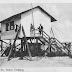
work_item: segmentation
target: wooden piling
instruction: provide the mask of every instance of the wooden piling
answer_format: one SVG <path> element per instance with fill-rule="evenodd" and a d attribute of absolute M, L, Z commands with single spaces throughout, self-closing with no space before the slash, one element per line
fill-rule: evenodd
<path fill-rule="evenodd" d="M 3 42 L 1 40 L 1 53 L 2 55 L 3 46 Z"/>
<path fill-rule="evenodd" d="M 23 47 L 24 49 L 22 50 L 26 51 L 26 43 L 24 39 L 23 40 Z"/>
<path fill-rule="evenodd" d="M 23 59 L 23 38 L 21 38 L 21 55 L 20 59 Z"/>
<path fill-rule="evenodd" d="M 49 37 L 49 51 L 51 54 L 51 39 Z"/>

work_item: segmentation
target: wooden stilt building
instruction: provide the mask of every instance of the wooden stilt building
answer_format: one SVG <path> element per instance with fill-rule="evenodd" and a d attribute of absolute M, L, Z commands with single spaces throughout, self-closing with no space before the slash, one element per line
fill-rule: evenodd
<path fill-rule="evenodd" d="M 23 59 L 23 56 L 28 54 L 30 58 L 31 61 L 31 56 L 34 56 L 34 54 L 39 55 L 40 55 L 40 51 L 42 51 L 39 49 L 43 48 L 41 47 L 42 45 L 44 49 L 45 48 L 47 48 L 50 50 L 47 50 L 51 52 L 51 48 L 53 49 L 54 47 L 61 51 L 60 47 L 63 48 L 64 46 L 63 44 L 59 42 L 56 38 L 51 38 L 50 35 L 51 24 L 56 21 L 58 21 L 53 17 L 41 7 L 39 6 L 38 6 L 33 8 L 20 13 L 12 16 L 0 22 L 1 24 L 1 42 L 5 42 L 2 40 L 10 40 L 9 47 L 6 48 L 6 51 L 7 49 L 6 54 L 7 52 L 8 51 L 7 57 L 8 55 L 8 60 L 12 57 L 10 56 L 14 57 L 21 54 L 20 59 Z M 43 30 L 42 33 L 43 31 L 43 35 L 44 36 L 40 35 L 39 30 L 38 28 L 40 24 L 43 26 Z M 34 29 L 32 34 L 30 31 L 30 25 L 32 24 L 34 25 Z M 19 48 L 19 53 L 16 52 L 16 50 L 17 46 L 18 46 L 21 45 L 20 50 Z M 15 44 L 17 40 L 20 40 L 20 44 L 18 44 L 18 45 Z M 3 55 L 5 52 L 5 50 L 2 54 L 2 57 Z M 13 40 L 14 40 L 12 44 L 11 41 Z M 32 18 L 34 18 L 34 22 L 33 20 Z M 56 42 L 56 46 L 55 44 Z"/>

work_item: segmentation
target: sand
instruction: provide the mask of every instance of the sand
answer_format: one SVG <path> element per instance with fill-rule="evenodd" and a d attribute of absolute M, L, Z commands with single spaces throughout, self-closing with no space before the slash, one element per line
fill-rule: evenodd
<path fill-rule="evenodd" d="M 11 59 L 10 61 L 7 61 L 7 57 L 1 57 L 0 60 L 0 67 L 3 68 L 18 68 L 22 67 L 20 68 L 25 67 L 30 67 L 28 68 L 35 67 L 72 67 L 72 58 L 66 57 L 32 57 L 32 61 L 27 60 L 24 56 L 24 59 L 22 60 L 20 60 L 19 57 Z M 28 56 L 28 58 L 29 58 L 29 57 Z"/>

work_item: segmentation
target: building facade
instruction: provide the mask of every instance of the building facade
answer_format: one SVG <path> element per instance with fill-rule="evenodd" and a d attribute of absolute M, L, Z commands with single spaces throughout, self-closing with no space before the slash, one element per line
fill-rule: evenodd
<path fill-rule="evenodd" d="M 36 6 L 38 7 L 35 7 L 26 11 L 23 12 L 10 17 L 0 22 L 1 24 L 1 39 L 4 40 L 10 39 L 14 39 L 15 36 L 18 29 L 18 25 L 19 27 L 21 23 L 21 27 L 22 25 L 25 31 L 26 37 L 30 37 L 30 25 L 33 24 L 35 28 L 35 29 L 39 29 L 38 28 L 40 24 L 43 26 L 43 30 L 49 35 L 50 35 L 50 30 L 52 22 L 58 21 L 49 14 L 42 8 L 40 6 Z M 19 37 L 22 37 L 22 33 L 21 31 Z M 15 30 L 16 28 L 16 32 Z"/>

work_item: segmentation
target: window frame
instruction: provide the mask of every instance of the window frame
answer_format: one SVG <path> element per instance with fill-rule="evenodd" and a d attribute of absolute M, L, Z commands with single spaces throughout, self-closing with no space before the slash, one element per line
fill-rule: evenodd
<path fill-rule="evenodd" d="M 6 23 L 6 31 L 10 31 L 15 29 L 14 22 L 14 21 L 10 21 L 10 22 Z M 12 24 L 10 23 L 13 22 L 13 25 Z M 7 25 L 8 23 L 8 27 Z M 13 27 L 12 29 L 12 25 Z"/>
<path fill-rule="evenodd" d="M 10 28 L 10 24 L 8 23 L 6 23 L 6 31 L 9 31 L 10 30 L 9 26 Z"/>
<path fill-rule="evenodd" d="M 10 30 L 14 30 L 14 21 L 12 21 L 10 22 Z M 12 22 L 13 22 L 13 23 Z M 12 23 L 12 24 L 11 24 Z M 13 25 L 12 25 L 13 24 Z M 13 28 L 12 27 L 13 27 Z"/>

